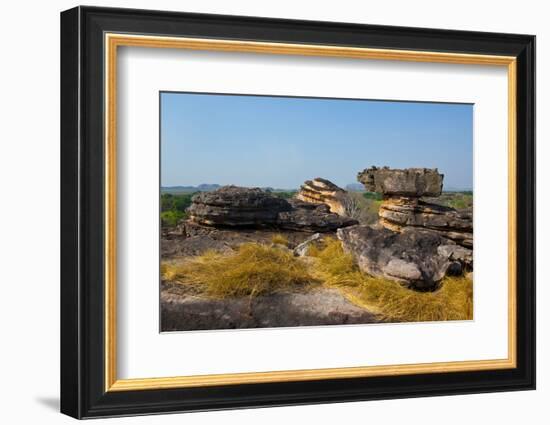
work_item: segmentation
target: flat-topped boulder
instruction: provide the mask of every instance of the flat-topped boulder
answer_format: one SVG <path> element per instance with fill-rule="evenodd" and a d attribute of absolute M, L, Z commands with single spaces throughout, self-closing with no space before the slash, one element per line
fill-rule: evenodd
<path fill-rule="evenodd" d="M 357 224 L 357 221 L 339 215 L 331 212 L 329 206 L 325 204 L 314 204 L 293 199 L 287 200 L 278 197 L 267 191 L 257 188 L 248 188 L 233 186 L 225 186 L 217 190 L 198 194 L 192 198 L 192 203 L 188 210 L 190 217 L 190 221 L 205 226 L 230 227 L 271 227 L 283 229 L 310 232 L 325 232 L 334 231 L 341 227 Z"/>
<path fill-rule="evenodd" d="M 331 212 L 342 216 L 345 215 L 344 199 L 347 193 L 346 191 L 328 180 L 318 177 L 312 180 L 308 180 L 301 186 L 299 191 L 295 196 L 295 198 L 301 201 L 316 204 L 325 204 L 329 206 Z"/>
<path fill-rule="evenodd" d="M 437 169 L 420 168 L 392 169 L 388 167 L 371 167 L 358 173 L 357 177 L 358 181 L 364 185 L 367 191 L 380 193 L 387 197 L 391 197 L 402 196 L 407 197 L 440 196 L 443 184 L 443 174 L 440 174 Z"/>
<path fill-rule="evenodd" d="M 191 220 L 197 223 L 205 225 L 242 226 L 267 225 L 276 223 L 279 212 L 291 210 L 291 206 L 287 201 L 259 188 L 245 188 L 231 185 L 209 192 L 202 192 L 192 197 L 192 203 L 188 210 Z"/>

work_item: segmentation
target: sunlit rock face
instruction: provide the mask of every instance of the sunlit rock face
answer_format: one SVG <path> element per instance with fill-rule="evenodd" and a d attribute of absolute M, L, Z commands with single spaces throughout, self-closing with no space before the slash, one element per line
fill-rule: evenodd
<path fill-rule="evenodd" d="M 444 176 L 435 169 L 419 168 L 397 169 L 371 167 L 358 173 L 358 179 L 368 191 L 381 193 L 384 198 L 379 210 L 379 221 L 382 226 L 396 232 L 401 232 L 407 228 L 416 228 L 429 230 L 456 243 L 469 248 L 473 247 L 473 223 L 471 210 L 458 210 L 448 207 L 422 201 L 420 197 L 437 197 L 441 195 Z"/>
<path fill-rule="evenodd" d="M 314 179 L 305 181 L 296 195 L 295 198 L 301 201 L 316 204 L 325 204 L 329 206 L 330 212 L 335 213 L 341 216 L 345 215 L 344 199 L 347 192 L 343 189 L 328 180 L 318 177 Z"/>
<path fill-rule="evenodd" d="M 451 240 L 458 244 L 471 248 L 473 245 L 473 227 L 472 212 L 467 210 L 460 211 L 448 207 L 427 203 L 417 199 L 393 198 L 388 198 L 383 201 L 379 210 L 379 222 L 386 228 L 396 231 L 402 231 L 404 228 L 411 227 L 421 228 L 435 232 L 446 238 Z"/>

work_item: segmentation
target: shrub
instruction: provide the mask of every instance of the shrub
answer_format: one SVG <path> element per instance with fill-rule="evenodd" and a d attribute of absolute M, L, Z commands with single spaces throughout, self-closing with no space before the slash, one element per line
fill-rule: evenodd
<path fill-rule="evenodd" d="M 190 206 L 192 194 L 187 193 L 185 194 L 179 194 L 165 193 L 161 195 L 161 225 L 164 227 L 175 227 L 179 221 L 187 216 L 186 209 Z"/>
<path fill-rule="evenodd" d="M 365 193 L 353 192 L 348 192 L 342 199 L 342 203 L 344 207 L 345 215 L 349 217 L 357 220 L 362 224 L 372 224 L 378 221 L 378 211 L 382 201 L 377 198 L 382 196 L 376 193 L 367 192 Z"/>
<path fill-rule="evenodd" d="M 165 211 L 160 213 L 162 227 L 175 227 L 180 220 L 186 217 L 186 213 L 181 212 L 176 210 L 168 210 L 170 211 Z"/>
<path fill-rule="evenodd" d="M 177 194 L 167 193 L 162 193 L 161 196 L 161 211 L 177 211 L 184 212 L 191 204 L 191 199 L 194 193 Z"/>
<path fill-rule="evenodd" d="M 383 195 L 381 193 L 373 192 L 365 192 L 361 195 L 366 199 L 370 199 L 380 201 L 383 199 Z"/>

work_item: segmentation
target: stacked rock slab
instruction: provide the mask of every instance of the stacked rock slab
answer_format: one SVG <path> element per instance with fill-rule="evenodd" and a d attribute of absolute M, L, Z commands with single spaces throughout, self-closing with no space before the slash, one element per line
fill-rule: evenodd
<path fill-rule="evenodd" d="M 295 198 L 301 201 L 316 204 L 325 204 L 329 206 L 330 212 L 335 213 L 341 216 L 345 215 L 344 199 L 347 192 L 328 180 L 318 177 L 314 179 L 305 181 L 296 195 Z"/>
<path fill-rule="evenodd" d="M 292 208 L 284 199 L 278 198 L 259 188 L 243 188 L 235 186 L 225 186 L 219 189 L 208 192 L 202 192 L 192 197 L 192 203 L 188 210 L 191 220 L 197 223 L 205 225 L 246 226 L 276 224 L 279 212 L 288 211 Z"/>
<path fill-rule="evenodd" d="M 424 202 L 420 198 L 424 196 L 435 197 L 441 196 L 443 177 L 436 169 L 415 168 L 400 170 L 373 167 L 358 173 L 358 179 L 368 191 L 382 193 L 384 198 L 379 211 L 379 223 L 373 226 L 361 225 L 340 229 L 336 232 L 345 251 L 353 255 L 362 271 L 376 277 L 380 277 L 396 281 L 408 287 L 426 290 L 435 289 L 446 275 L 459 274 L 473 269 L 472 240 L 472 219 L 471 212 L 464 212 Z"/>
<path fill-rule="evenodd" d="M 472 214 L 471 210 L 459 211 L 451 208 L 425 202 L 419 198 L 424 197 L 437 197 L 441 195 L 444 176 L 435 169 L 418 168 L 396 169 L 371 167 L 358 173 L 358 180 L 365 186 L 368 191 L 381 193 L 384 198 L 379 210 L 379 222 L 385 227 L 391 230 L 399 232 L 409 227 L 429 230 L 460 245 L 471 248 L 473 244 L 473 235 Z"/>
<path fill-rule="evenodd" d="M 207 226 L 250 227 L 272 227 L 289 230 L 312 232 L 323 232 L 334 231 L 339 228 L 356 224 L 357 221 L 331 213 L 328 206 L 323 204 L 319 205 L 293 200 L 287 201 L 259 188 L 246 188 L 234 186 L 225 186 L 214 191 L 197 194 L 192 199 L 192 203 L 188 210 L 192 222 Z"/>

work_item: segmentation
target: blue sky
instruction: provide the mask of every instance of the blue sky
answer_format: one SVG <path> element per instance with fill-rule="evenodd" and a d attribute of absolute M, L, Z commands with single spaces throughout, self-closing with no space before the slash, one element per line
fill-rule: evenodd
<path fill-rule="evenodd" d="M 471 189 L 473 176 L 473 105 L 410 102 L 224 95 L 162 92 L 161 97 L 161 186 L 192 185 L 211 183 L 281 188 L 296 188 L 306 180 L 321 176 L 341 186 L 356 182 L 357 172 L 374 165 L 395 168 L 418 167 L 438 168 L 444 175 L 444 189 Z"/>

